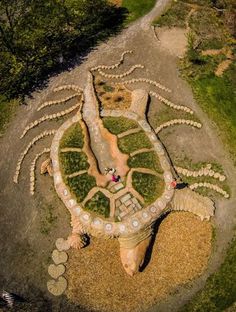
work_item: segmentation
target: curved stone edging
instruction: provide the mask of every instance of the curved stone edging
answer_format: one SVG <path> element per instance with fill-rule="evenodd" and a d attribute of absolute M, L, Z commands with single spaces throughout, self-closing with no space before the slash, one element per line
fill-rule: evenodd
<path fill-rule="evenodd" d="M 174 194 L 174 190 L 170 185 L 170 183 L 173 179 L 170 164 L 166 155 L 163 147 L 156 135 L 146 120 L 140 119 L 138 115 L 132 112 L 113 110 L 108 110 L 110 111 L 103 110 L 100 116 L 109 116 L 118 117 L 122 116 L 137 121 L 140 127 L 144 130 L 154 147 L 154 151 L 158 154 L 161 166 L 164 172 L 165 190 L 160 198 L 158 198 L 155 202 L 144 209 L 137 212 L 128 219 L 121 222 L 113 222 L 105 221 L 98 217 L 93 217 L 92 214 L 84 210 L 77 202 L 74 195 L 71 194 L 68 188 L 63 181 L 59 163 L 59 147 L 60 141 L 63 136 L 65 131 L 72 125 L 80 120 L 82 116 L 78 114 L 65 122 L 58 130 L 52 141 L 51 150 L 51 156 L 54 175 L 53 176 L 55 188 L 58 195 L 62 200 L 72 215 L 78 217 L 81 223 L 88 233 L 91 233 L 108 237 L 124 237 L 136 233 L 141 229 L 153 223 L 162 213 L 166 211 L 167 204 L 170 202 Z"/>

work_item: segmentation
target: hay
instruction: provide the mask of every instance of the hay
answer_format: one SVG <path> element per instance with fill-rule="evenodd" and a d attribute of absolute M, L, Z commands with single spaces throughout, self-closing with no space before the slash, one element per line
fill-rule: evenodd
<path fill-rule="evenodd" d="M 207 265 L 211 250 L 212 228 L 209 222 L 201 222 L 199 218 L 188 212 L 175 212 L 166 217 L 160 226 L 153 248 L 151 259 L 144 272 L 138 274 L 133 277 L 128 276 L 123 269 L 120 262 L 119 251 L 119 245 L 117 240 L 108 240 L 108 241 L 93 239 L 90 246 L 80 251 L 71 251 L 67 265 L 67 273 L 68 287 L 66 294 L 70 300 L 92 311 L 106 312 L 107 311 L 125 312 L 132 311 L 143 311 L 153 305 L 159 300 L 173 291 L 180 285 L 187 282 L 192 279 L 201 274 Z"/>

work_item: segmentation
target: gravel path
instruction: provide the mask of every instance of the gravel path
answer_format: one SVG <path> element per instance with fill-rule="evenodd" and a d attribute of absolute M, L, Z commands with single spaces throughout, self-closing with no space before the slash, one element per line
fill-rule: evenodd
<path fill-rule="evenodd" d="M 57 129 L 62 122 L 53 121 L 44 123 L 32 130 L 22 140 L 18 139 L 28 123 L 42 116 L 42 112 L 35 111 L 45 100 L 50 98 L 53 88 L 63 84 L 76 84 L 83 89 L 85 84 L 88 69 L 99 64 L 111 65 L 117 62 L 123 50 L 135 50 L 132 55 L 126 56 L 124 64 L 116 73 L 125 71 L 135 64 L 145 64 L 145 69 L 138 69 L 132 74 L 133 78 L 145 77 L 158 81 L 174 91 L 166 96 L 175 103 L 187 105 L 194 110 L 204 126 L 201 130 L 192 129 L 184 126 L 178 127 L 173 131 L 167 131 L 160 135 L 165 144 L 171 157 L 183 153 L 195 161 L 214 161 L 222 164 L 231 187 L 232 197 L 228 200 L 220 200 L 216 202 L 217 210 L 214 222 L 217 229 L 217 243 L 208 268 L 201 278 L 193 282 L 193 287 L 179 289 L 179 293 L 153 308 L 152 311 L 175 311 L 199 289 L 203 286 L 207 276 L 217 268 L 222 261 L 225 249 L 233 234 L 233 230 L 236 220 L 236 212 L 235 208 L 236 200 L 235 168 L 226 153 L 213 125 L 195 102 L 190 87 L 180 77 L 177 67 L 178 58 L 164 49 L 155 38 L 150 22 L 163 11 L 169 0 L 160 0 L 148 15 L 134 23 L 115 37 L 100 45 L 89 54 L 80 65 L 69 71 L 51 78 L 46 88 L 32 94 L 32 98 L 28 99 L 28 105 L 19 107 L 15 117 L 10 124 L 4 136 L 1 140 L 0 159 L 1 176 L 0 183 L 0 226 L 1 230 L 0 287 L 18 294 L 29 299 L 30 311 L 82 311 L 78 306 L 70 305 L 64 297 L 54 298 L 46 292 L 46 283 L 48 279 L 47 268 L 50 261 L 49 257 L 54 248 L 55 240 L 59 237 L 66 237 L 70 233 L 69 218 L 65 208 L 52 190 L 52 180 L 48 177 L 38 177 L 36 184 L 38 192 L 34 198 L 29 195 L 29 167 L 35 153 L 39 153 L 45 147 L 50 147 L 51 139 L 47 138 L 32 149 L 32 153 L 26 156 L 22 169 L 24 174 L 20 176 L 20 185 L 15 185 L 12 181 L 19 153 L 24 149 L 32 138 L 46 129 Z M 154 100 L 150 104 L 149 117 L 152 123 L 158 111 L 158 102 Z M 48 220 L 49 209 L 58 218 L 53 222 Z M 49 235 L 42 234 L 45 229 L 45 221 L 51 230 Z M 158 91 L 142 83 L 131 86 L 149 88 Z M 53 113 L 58 108 L 48 107 L 47 113 Z M 165 92 L 159 92 L 165 96 Z"/>

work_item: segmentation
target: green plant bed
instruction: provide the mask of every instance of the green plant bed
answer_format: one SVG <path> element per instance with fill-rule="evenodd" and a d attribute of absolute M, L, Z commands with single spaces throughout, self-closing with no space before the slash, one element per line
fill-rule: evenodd
<path fill-rule="evenodd" d="M 154 170 L 159 173 L 161 173 L 163 172 L 160 165 L 158 157 L 155 152 L 143 152 L 145 153 L 141 153 L 129 158 L 128 161 L 128 166 L 131 168 L 146 168 Z"/>
<path fill-rule="evenodd" d="M 62 139 L 60 143 L 60 148 L 82 148 L 84 143 L 83 140 L 84 140 L 84 136 L 80 125 L 81 124 L 77 123 L 73 125 L 68 129 L 66 130 Z"/>
<path fill-rule="evenodd" d="M 154 20 L 153 24 L 156 25 L 161 26 L 182 27 L 182 28 L 186 27 L 186 25 L 185 20 L 187 16 L 191 9 L 191 8 L 184 3 L 182 2 L 172 2 L 171 6 L 169 8 L 166 12 L 156 19 Z"/>
<path fill-rule="evenodd" d="M 105 217 L 106 218 L 108 218 L 110 214 L 110 201 L 103 193 L 99 191 L 89 200 L 86 202 L 85 207 L 88 210 L 92 211 Z"/>
<path fill-rule="evenodd" d="M 65 153 L 61 152 L 60 155 L 60 162 L 61 162 L 64 174 L 71 174 L 82 170 L 86 170 L 89 168 L 89 164 L 87 161 L 87 157 L 85 153 L 81 152 L 67 152 Z"/>
<path fill-rule="evenodd" d="M 153 202 L 161 195 L 164 190 L 164 181 L 158 177 L 150 174 L 142 173 L 138 172 L 134 172 L 132 176 L 132 184 L 135 190 L 143 197 L 146 204 L 149 204 Z"/>
<path fill-rule="evenodd" d="M 207 280 L 204 289 L 198 292 L 194 299 L 180 310 L 182 312 L 201 312 L 212 311 L 218 312 L 223 311 L 232 305 L 236 300 L 236 242 L 236 236 L 230 245 L 224 262 L 220 267 L 218 271 L 210 276 Z"/>
<path fill-rule="evenodd" d="M 156 1 L 154 0 L 123 0 L 122 3 L 122 7 L 124 7 L 128 10 L 129 14 L 127 18 L 127 22 L 131 22 L 142 16 L 146 14 L 152 9 L 155 4 Z"/>
<path fill-rule="evenodd" d="M 131 134 L 122 138 L 118 139 L 118 146 L 120 150 L 124 153 L 129 154 L 137 150 L 144 148 L 151 148 L 152 146 L 151 142 L 150 141 L 146 135 L 145 132 L 141 131 L 140 132 Z"/>
<path fill-rule="evenodd" d="M 78 202 L 80 202 L 84 200 L 84 199 L 92 188 L 96 186 L 96 181 L 94 177 L 89 175 L 86 173 L 79 176 L 71 178 L 67 178 L 67 181 L 66 181 L 69 187 L 76 197 Z"/>
<path fill-rule="evenodd" d="M 138 125 L 135 121 L 128 119 L 124 117 L 104 117 L 103 120 L 104 127 L 108 129 L 110 133 L 117 135 L 131 129 L 137 128 L 138 126 Z"/>

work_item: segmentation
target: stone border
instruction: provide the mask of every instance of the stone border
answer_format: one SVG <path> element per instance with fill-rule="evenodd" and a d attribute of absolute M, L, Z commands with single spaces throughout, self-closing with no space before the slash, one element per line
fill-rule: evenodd
<path fill-rule="evenodd" d="M 138 211 L 128 219 L 121 222 L 113 222 L 105 221 L 98 217 L 93 217 L 92 214 L 82 208 L 77 202 L 75 196 L 71 194 L 69 189 L 64 183 L 60 169 L 59 156 L 59 147 L 60 141 L 63 136 L 65 131 L 75 123 L 80 121 L 82 118 L 80 113 L 65 122 L 58 130 L 55 135 L 52 142 L 50 155 L 52 160 L 54 185 L 57 193 L 72 215 L 79 218 L 82 225 L 85 229 L 87 233 L 92 233 L 96 235 L 108 237 L 125 237 L 136 233 L 142 229 L 152 224 L 161 214 L 165 212 L 168 204 L 171 200 L 174 194 L 174 190 L 170 184 L 173 179 L 170 164 L 163 147 L 155 133 L 146 120 L 141 119 L 136 113 L 119 110 L 102 110 L 101 116 L 122 117 L 135 120 L 144 131 L 154 146 L 154 151 L 158 154 L 159 158 L 160 164 L 164 172 L 165 190 L 160 198 L 144 209 Z"/>

